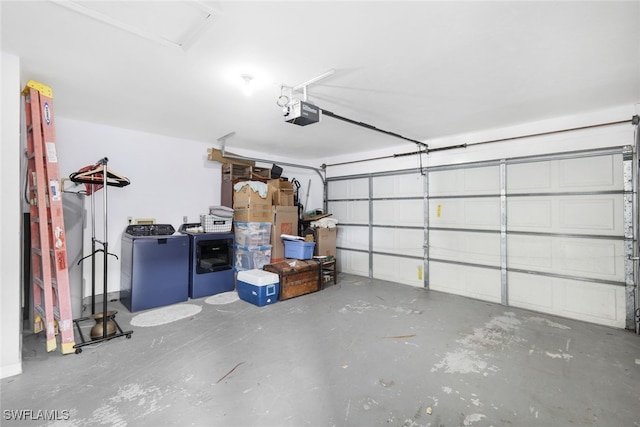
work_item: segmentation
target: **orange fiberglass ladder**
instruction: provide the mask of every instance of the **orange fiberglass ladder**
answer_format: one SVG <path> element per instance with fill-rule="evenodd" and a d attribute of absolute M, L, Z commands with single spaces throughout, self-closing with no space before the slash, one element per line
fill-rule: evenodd
<path fill-rule="evenodd" d="M 71 303 L 63 213 L 56 144 L 52 89 L 46 85 L 30 80 L 22 92 L 25 97 L 28 169 L 28 189 L 30 208 L 31 252 L 31 275 L 33 294 L 34 320 L 34 333 L 46 330 L 46 348 L 48 352 L 55 350 L 57 346 L 56 332 L 61 335 L 61 350 L 63 354 L 75 353 L 74 327 Z"/>

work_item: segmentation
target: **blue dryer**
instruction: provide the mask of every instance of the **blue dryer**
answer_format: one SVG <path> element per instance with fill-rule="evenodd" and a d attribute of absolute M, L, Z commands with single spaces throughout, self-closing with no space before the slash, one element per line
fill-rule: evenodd
<path fill-rule="evenodd" d="M 230 232 L 215 233 L 187 231 L 199 227 L 201 223 L 185 223 L 178 230 L 190 239 L 189 269 L 189 297 L 194 299 L 234 290 L 235 286 L 233 263 L 234 233 Z"/>
<path fill-rule="evenodd" d="M 169 224 L 150 224 L 148 225 L 132 225 L 128 226 L 122 236 L 121 271 L 121 281 L 120 300 L 129 311 L 134 312 L 174 304 L 188 300 L 189 290 L 189 239 L 185 234 L 175 233 L 175 229 Z"/>

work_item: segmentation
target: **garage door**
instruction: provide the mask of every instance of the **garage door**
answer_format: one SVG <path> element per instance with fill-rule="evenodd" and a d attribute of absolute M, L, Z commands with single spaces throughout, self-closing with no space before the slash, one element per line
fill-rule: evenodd
<path fill-rule="evenodd" d="M 428 168 L 425 175 L 410 171 L 328 179 L 329 210 L 341 221 L 338 236 L 338 260 L 341 271 L 407 284 L 620 328 L 634 329 L 634 220 L 632 151 L 628 146 L 610 149 Z"/>
<path fill-rule="evenodd" d="M 339 227 L 337 237 L 339 271 L 415 286 L 423 287 L 425 283 L 424 266 L 425 177 L 415 170 L 329 180 L 328 185 L 328 208 L 335 218 L 339 219 Z"/>
<path fill-rule="evenodd" d="M 549 156 L 435 169 L 429 172 L 429 277 L 428 286 L 433 289 L 615 327 L 633 327 L 633 278 L 631 261 L 633 238 L 631 233 L 624 233 L 632 229 L 632 193 L 631 156 L 625 156 L 622 149 L 613 151 L 593 151 L 561 156 Z"/>

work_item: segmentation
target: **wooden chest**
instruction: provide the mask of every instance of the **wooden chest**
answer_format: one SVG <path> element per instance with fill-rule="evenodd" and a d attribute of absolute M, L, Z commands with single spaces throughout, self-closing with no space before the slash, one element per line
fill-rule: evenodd
<path fill-rule="evenodd" d="M 284 300 L 320 290 L 321 282 L 321 265 L 318 261 L 312 260 L 286 259 L 280 262 L 266 265 L 262 269 L 278 274 L 280 282 L 280 289 L 279 300 Z"/>

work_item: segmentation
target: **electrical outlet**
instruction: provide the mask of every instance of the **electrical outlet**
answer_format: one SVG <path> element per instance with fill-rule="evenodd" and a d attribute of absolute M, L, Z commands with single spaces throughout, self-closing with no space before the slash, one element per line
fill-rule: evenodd
<path fill-rule="evenodd" d="M 188 218 L 187 216 L 183 216 L 183 223 L 186 223 L 184 224 L 188 223 Z"/>

